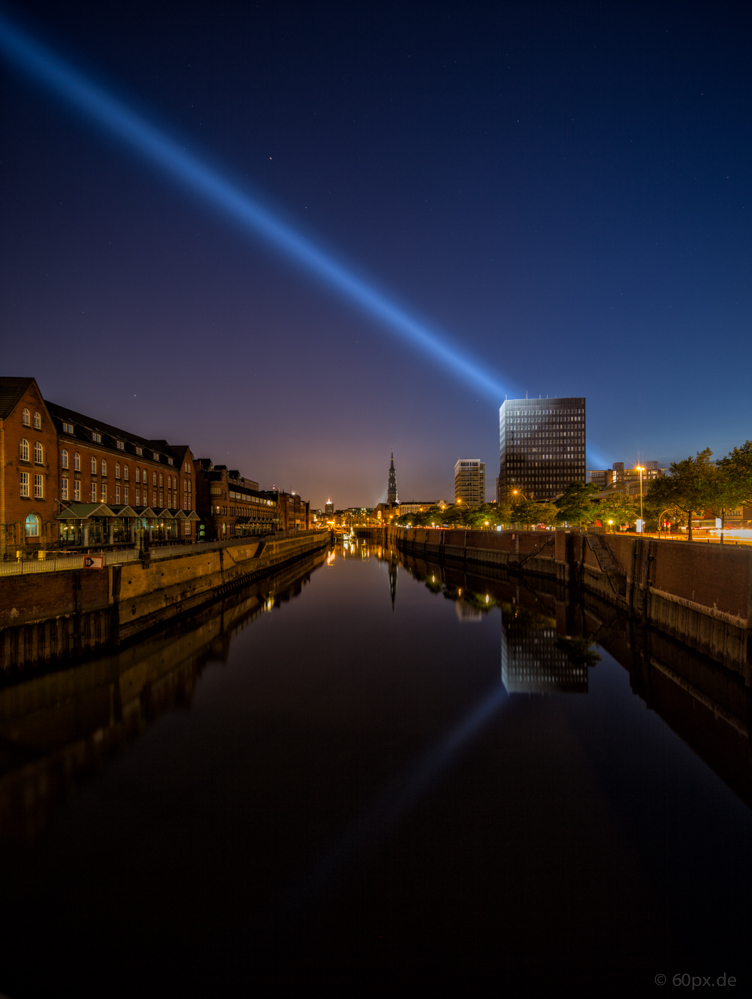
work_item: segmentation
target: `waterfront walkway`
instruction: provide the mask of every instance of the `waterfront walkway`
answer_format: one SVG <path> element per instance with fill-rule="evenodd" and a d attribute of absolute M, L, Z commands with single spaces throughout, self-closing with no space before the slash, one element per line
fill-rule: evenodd
<path fill-rule="evenodd" d="M 103 567 L 146 559 L 153 561 L 184 555 L 195 554 L 259 542 L 268 543 L 297 535 L 302 536 L 305 531 L 285 531 L 272 534 L 255 535 L 218 541 L 153 545 L 144 552 L 135 547 L 104 551 L 93 549 L 60 553 L 51 552 L 46 554 L 44 558 L 28 558 L 16 561 L 0 561 L 0 576 L 15 575 L 44 572 L 67 571 L 84 568 L 83 561 L 86 556 L 103 557 Z"/>

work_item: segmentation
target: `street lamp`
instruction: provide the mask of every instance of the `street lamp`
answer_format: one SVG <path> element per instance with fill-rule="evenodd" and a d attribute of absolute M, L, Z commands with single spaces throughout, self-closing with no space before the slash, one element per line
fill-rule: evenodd
<path fill-rule="evenodd" d="M 640 517 L 641 525 L 643 525 L 643 471 L 645 470 L 643 466 L 637 466 L 635 470 L 638 470 L 640 474 Z"/>

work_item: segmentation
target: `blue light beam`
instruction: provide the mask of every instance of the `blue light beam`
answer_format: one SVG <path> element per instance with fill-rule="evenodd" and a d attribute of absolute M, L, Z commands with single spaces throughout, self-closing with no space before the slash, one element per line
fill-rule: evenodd
<path fill-rule="evenodd" d="M 504 386 L 477 361 L 463 352 L 446 337 L 428 328 L 416 318 L 274 215 L 160 131 L 46 49 L 0 14 L 0 46 L 13 63 L 49 87 L 56 95 L 75 107 L 191 190 L 199 193 L 209 202 L 312 274 L 368 315 L 379 320 L 383 327 L 433 357 L 435 361 L 499 402 L 510 389 Z"/>
<path fill-rule="evenodd" d="M 391 827 L 399 823 L 403 816 L 446 771 L 474 737 L 508 700 L 508 694 L 500 682 L 490 690 L 457 724 L 444 738 L 438 740 L 405 772 L 401 773 L 379 797 L 370 802 L 348 826 L 341 837 L 315 867 L 298 896 L 299 900 L 308 899 L 322 890 L 341 868 L 357 859 L 383 839 Z"/>

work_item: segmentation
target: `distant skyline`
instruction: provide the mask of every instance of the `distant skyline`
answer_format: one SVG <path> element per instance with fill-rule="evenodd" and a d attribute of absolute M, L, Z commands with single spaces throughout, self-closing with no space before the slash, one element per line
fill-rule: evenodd
<path fill-rule="evenodd" d="M 127 7 L 0 1 L 3 153 L 0 163 L 3 375 L 35 376 L 45 397 L 146 437 L 168 439 L 260 482 L 299 492 L 315 507 L 373 505 L 385 498 L 391 446 L 402 498 L 450 498 L 457 455 L 474 454 L 486 462 L 488 498 L 498 469 L 498 408 L 509 397 L 586 396 L 590 468 L 655 459 L 662 466 L 709 446 L 719 457 L 752 436 L 752 397 L 745 377 L 752 361 L 749 204 L 750 8 L 738 3 L 663 5 L 540 2 L 513 7 L 460 3 L 360 5 L 228 2 L 220 7 L 135 1 Z M 9 56 L 9 24 L 13 24 L 289 233 L 289 253 L 118 135 L 109 110 L 98 120 Z M 341 268 L 341 280 L 300 257 L 304 246 Z"/>

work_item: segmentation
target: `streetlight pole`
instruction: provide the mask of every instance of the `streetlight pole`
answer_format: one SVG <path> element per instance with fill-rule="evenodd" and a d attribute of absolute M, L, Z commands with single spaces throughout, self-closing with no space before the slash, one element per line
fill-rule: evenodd
<path fill-rule="evenodd" d="M 637 470 L 639 471 L 640 479 L 640 517 L 641 525 L 644 526 L 643 515 L 643 476 L 644 466 L 637 466 Z"/>

